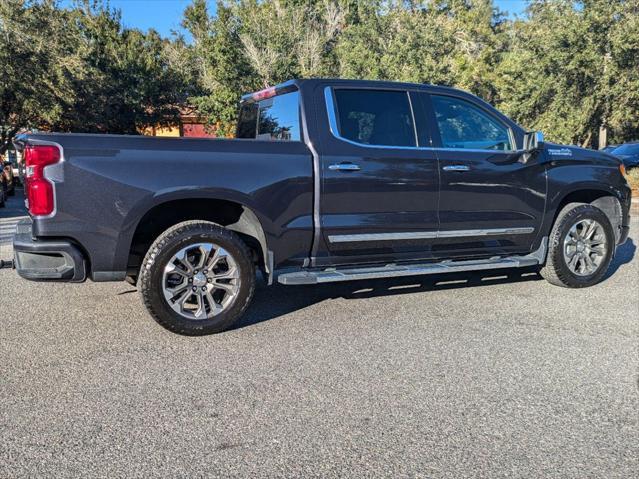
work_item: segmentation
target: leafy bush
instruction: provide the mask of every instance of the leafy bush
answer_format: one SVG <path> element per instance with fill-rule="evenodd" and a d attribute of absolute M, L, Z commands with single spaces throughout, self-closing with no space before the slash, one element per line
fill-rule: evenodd
<path fill-rule="evenodd" d="M 631 187 L 635 192 L 639 192 L 639 167 L 635 167 L 637 168 L 630 169 L 627 173 L 627 180 Z"/>

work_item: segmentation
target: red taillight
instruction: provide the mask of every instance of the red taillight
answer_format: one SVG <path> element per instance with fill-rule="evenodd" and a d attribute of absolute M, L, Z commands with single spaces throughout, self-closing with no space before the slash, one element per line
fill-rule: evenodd
<path fill-rule="evenodd" d="M 38 216 L 49 215 L 54 211 L 54 187 L 52 183 L 44 177 L 44 168 L 49 165 L 59 162 L 61 158 L 60 151 L 57 146 L 45 145 L 30 145 L 25 148 L 24 156 L 26 168 L 25 181 L 25 188 L 28 201 L 29 210 L 32 215 Z"/>

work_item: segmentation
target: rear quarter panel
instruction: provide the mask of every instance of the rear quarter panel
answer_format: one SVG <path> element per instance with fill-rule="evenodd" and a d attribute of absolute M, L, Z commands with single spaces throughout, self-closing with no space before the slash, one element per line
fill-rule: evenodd
<path fill-rule="evenodd" d="M 75 240 L 87 251 L 93 271 L 125 271 L 132 238 L 139 221 L 154 206 L 176 199 L 196 198 L 229 200 L 239 203 L 253 211 L 261 223 L 269 248 L 273 251 L 276 265 L 298 256 L 308 256 L 312 239 L 312 159 L 307 147 L 302 142 L 135 137 L 106 135 L 39 135 L 33 138 L 59 143 L 64 149 L 64 161 L 56 186 L 56 213 L 54 217 L 34 220 L 34 233 L 38 236 L 66 236 Z"/>

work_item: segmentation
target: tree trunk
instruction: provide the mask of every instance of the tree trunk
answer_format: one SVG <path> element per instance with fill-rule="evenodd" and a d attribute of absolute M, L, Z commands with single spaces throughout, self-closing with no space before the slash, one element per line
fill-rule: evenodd
<path fill-rule="evenodd" d="M 598 149 L 601 149 L 600 150 L 604 148 L 608 145 L 608 130 L 607 126 L 602 124 L 599 129 L 599 134 Z"/>

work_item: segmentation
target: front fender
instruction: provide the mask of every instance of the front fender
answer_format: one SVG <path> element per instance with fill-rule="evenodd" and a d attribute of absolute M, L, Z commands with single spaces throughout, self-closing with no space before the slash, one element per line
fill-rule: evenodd
<path fill-rule="evenodd" d="M 559 161 L 551 163 L 547 171 L 548 187 L 547 213 L 543 230 L 549 234 L 555 219 L 560 209 L 568 202 L 576 201 L 589 203 L 603 196 L 612 196 L 618 201 L 623 215 L 628 213 L 630 205 L 630 189 L 617 166 L 607 162 L 572 161 L 568 162 Z"/>

